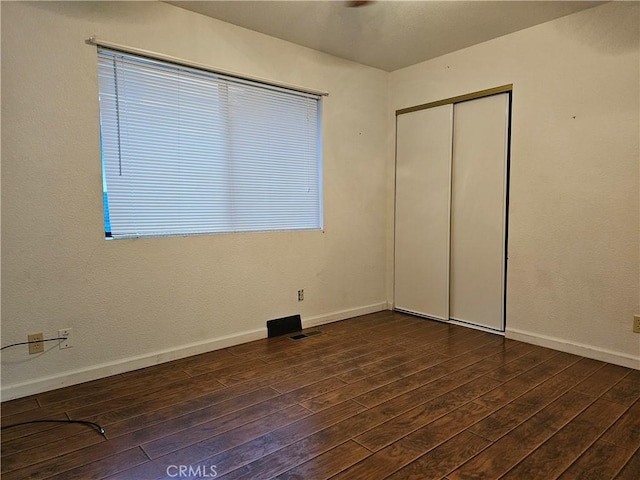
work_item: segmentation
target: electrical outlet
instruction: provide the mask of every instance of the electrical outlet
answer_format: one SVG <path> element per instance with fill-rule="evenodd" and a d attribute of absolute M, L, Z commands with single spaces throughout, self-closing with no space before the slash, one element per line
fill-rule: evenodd
<path fill-rule="evenodd" d="M 640 315 L 635 315 L 634 317 L 633 328 L 633 332 L 638 333 L 640 333 Z"/>
<path fill-rule="evenodd" d="M 73 347 L 73 343 L 72 342 L 73 340 L 71 334 L 73 329 L 69 328 L 65 328 L 67 329 L 62 329 L 58 330 L 58 337 L 64 337 L 64 340 L 61 340 L 59 344 L 59 348 L 61 349 L 65 349 Z"/>
<path fill-rule="evenodd" d="M 28 334 L 28 342 L 37 342 L 35 343 L 29 343 L 28 346 L 29 354 L 34 354 L 43 353 L 44 350 L 43 333 L 37 333 L 33 334 Z"/>
<path fill-rule="evenodd" d="M 299 291 L 298 289 L 298 302 L 300 302 L 304 300 L 304 289 L 300 289 Z"/>

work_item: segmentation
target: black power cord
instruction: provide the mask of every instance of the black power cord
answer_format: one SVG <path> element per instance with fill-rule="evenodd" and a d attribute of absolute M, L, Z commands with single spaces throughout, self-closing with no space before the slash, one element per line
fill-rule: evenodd
<path fill-rule="evenodd" d="M 106 436 L 104 428 L 98 424 L 93 422 L 82 420 L 33 420 L 2 426 L 0 430 L 3 430 L 25 425 L 39 423 L 67 423 L 65 424 L 74 423 L 90 426 L 96 430 L 106 438 Z M 65 340 L 67 337 L 58 337 L 54 338 L 16 343 L 1 347 L 0 350 L 16 346 L 50 341 Z"/>
<path fill-rule="evenodd" d="M 86 425 L 91 427 L 95 429 L 106 438 L 105 429 L 96 423 L 88 421 L 80 420 L 31 420 L 33 421 L 28 421 L 7 425 L 1 427 L 1 431 L 2 430 L 25 425 L 37 423 L 76 423 Z"/>
<path fill-rule="evenodd" d="M 40 340 L 36 340 L 24 342 L 16 343 L 4 346 L 0 348 L 0 350 L 4 350 L 4 349 L 16 346 L 37 343 L 45 342 L 49 341 L 64 340 L 67 338 L 65 337 L 58 337 L 54 338 Z"/>

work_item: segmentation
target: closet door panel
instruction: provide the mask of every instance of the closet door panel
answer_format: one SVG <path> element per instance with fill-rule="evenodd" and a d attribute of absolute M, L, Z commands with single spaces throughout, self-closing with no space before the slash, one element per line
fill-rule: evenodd
<path fill-rule="evenodd" d="M 449 216 L 452 131 L 452 104 L 400 115 L 397 119 L 395 246 L 395 287 L 394 300 L 395 308 L 439 319 L 447 320 L 449 316 Z"/>
<path fill-rule="evenodd" d="M 455 104 L 454 110 L 454 123 L 451 212 L 450 318 L 498 330 L 504 330 L 505 217 L 506 161 L 507 149 L 508 93 Z"/>

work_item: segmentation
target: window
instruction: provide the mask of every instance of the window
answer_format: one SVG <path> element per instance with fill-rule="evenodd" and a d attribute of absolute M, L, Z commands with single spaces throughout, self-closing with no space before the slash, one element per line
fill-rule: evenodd
<path fill-rule="evenodd" d="M 105 229 L 106 236 L 116 238 L 233 232 L 322 229 L 320 106 L 319 96 L 227 76 L 151 59 L 98 48 L 98 62 Z"/>

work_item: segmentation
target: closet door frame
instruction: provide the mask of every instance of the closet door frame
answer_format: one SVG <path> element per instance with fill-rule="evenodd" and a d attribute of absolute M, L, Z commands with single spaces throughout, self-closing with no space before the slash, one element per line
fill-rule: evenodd
<path fill-rule="evenodd" d="M 510 171 L 511 155 L 511 139 L 512 99 L 513 85 L 509 84 L 454 97 L 396 110 L 396 153 L 397 151 L 397 116 L 404 114 L 445 105 L 460 103 L 501 94 L 508 93 L 507 106 L 507 121 L 505 166 L 503 223 L 504 227 L 503 253 L 502 318 L 502 329 L 500 330 L 470 323 L 459 321 L 449 318 L 444 322 L 461 325 L 476 329 L 504 335 L 506 329 L 507 303 L 508 246 L 509 222 Z M 394 274 L 394 310 L 412 314 L 439 321 L 444 320 L 395 307 L 395 272 Z M 395 225 L 394 227 L 394 260 L 396 253 Z M 449 215 L 451 204 L 451 196 L 449 202 Z M 447 272 L 447 282 L 451 273 Z M 449 256 L 450 254 L 450 243 L 449 245 Z"/>

